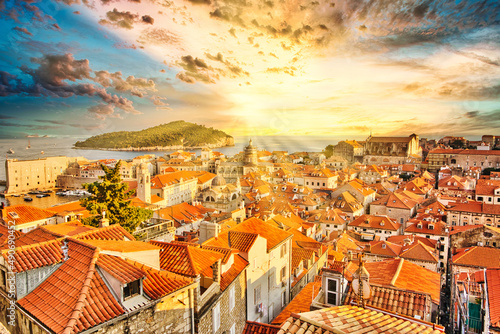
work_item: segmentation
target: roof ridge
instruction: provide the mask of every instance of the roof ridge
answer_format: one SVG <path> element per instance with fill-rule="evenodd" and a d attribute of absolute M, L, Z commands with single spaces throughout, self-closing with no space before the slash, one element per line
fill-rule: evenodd
<path fill-rule="evenodd" d="M 68 322 L 61 334 L 70 334 L 73 332 L 73 328 L 76 324 L 81 315 L 83 307 L 85 306 L 85 303 L 91 283 L 94 277 L 95 270 L 95 266 L 100 254 L 99 248 L 96 247 L 90 263 L 88 271 L 77 301 L 74 307 L 73 313 L 70 317 Z"/>
<path fill-rule="evenodd" d="M 404 260 L 403 258 L 399 258 L 400 263 L 399 261 L 398 267 L 392 279 L 390 284 L 393 286 L 395 286 L 395 284 L 398 278 L 403 266 Z"/>

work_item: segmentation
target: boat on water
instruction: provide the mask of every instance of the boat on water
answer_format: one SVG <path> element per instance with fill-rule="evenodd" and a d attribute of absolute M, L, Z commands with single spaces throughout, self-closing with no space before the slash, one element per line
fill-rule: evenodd
<path fill-rule="evenodd" d="M 30 149 L 31 148 L 30 141 L 28 138 L 28 147 L 27 145 L 26 149 Z"/>
<path fill-rule="evenodd" d="M 9 154 L 13 154 L 16 152 L 11 148 L 6 152 Z"/>
<path fill-rule="evenodd" d="M 48 197 L 51 195 L 44 193 L 36 195 L 37 198 L 41 198 Z"/>
<path fill-rule="evenodd" d="M 23 196 L 24 201 L 33 201 L 33 198 L 29 196 L 25 196 L 24 198 Z"/>

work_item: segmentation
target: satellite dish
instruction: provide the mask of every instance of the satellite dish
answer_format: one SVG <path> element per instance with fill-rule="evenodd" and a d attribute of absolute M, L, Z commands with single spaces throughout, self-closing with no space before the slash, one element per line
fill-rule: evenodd
<path fill-rule="evenodd" d="M 362 291 L 363 299 L 370 299 L 371 295 L 371 289 L 369 283 L 365 280 L 361 280 L 361 282 L 358 278 L 354 278 L 352 282 L 352 286 L 354 293 L 358 296 L 359 296 L 359 292 Z M 360 290 L 360 281 L 361 283 L 361 289 L 363 290 Z"/>

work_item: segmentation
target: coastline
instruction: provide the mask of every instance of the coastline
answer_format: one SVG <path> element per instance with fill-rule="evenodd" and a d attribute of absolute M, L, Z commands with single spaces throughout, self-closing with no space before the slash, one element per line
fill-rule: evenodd
<path fill-rule="evenodd" d="M 209 144 L 201 146 L 185 146 L 181 145 L 167 146 L 140 147 L 119 148 L 115 148 L 83 147 L 77 147 L 73 145 L 71 148 L 73 149 L 92 150 L 115 151 L 165 151 L 186 150 L 190 150 L 208 148 L 212 149 L 215 148 L 231 147 L 235 146 L 234 143 L 231 145 L 227 145 Z"/>

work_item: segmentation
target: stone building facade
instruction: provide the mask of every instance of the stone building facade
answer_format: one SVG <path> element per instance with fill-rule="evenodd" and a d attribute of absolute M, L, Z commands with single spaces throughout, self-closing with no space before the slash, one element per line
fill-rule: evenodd
<path fill-rule="evenodd" d="M 413 134 L 408 137 L 369 137 L 365 142 L 363 163 L 368 164 L 373 164 L 377 165 L 384 164 L 401 164 L 420 160 L 422 152 L 419 143 L 419 138 L 417 134 Z"/>
<path fill-rule="evenodd" d="M 460 167 L 465 171 L 469 170 L 472 167 L 481 167 L 481 171 L 487 168 L 500 168 L 500 151 L 496 150 L 480 150 L 458 149 L 434 149 L 428 153 L 428 161 L 429 163 L 428 168 L 430 172 L 438 172 L 442 166 L 448 166 L 451 168 L 456 168 Z"/>
<path fill-rule="evenodd" d="M 355 162 L 362 162 L 364 152 L 364 148 L 362 144 L 354 140 L 348 140 L 344 141 L 340 141 L 337 145 L 335 145 L 333 150 L 333 154 L 344 158 L 351 164 Z"/>
<path fill-rule="evenodd" d="M 7 159 L 5 163 L 6 175 L 6 194 L 12 194 L 21 193 L 36 189 L 39 190 L 51 189 L 59 187 L 57 180 L 58 176 L 64 174 L 70 163 L 85 159 L 80 157 L 71 158 L 63 156 L 57 157 L 50 157 L 34 160 L 29 160 Z"/>

